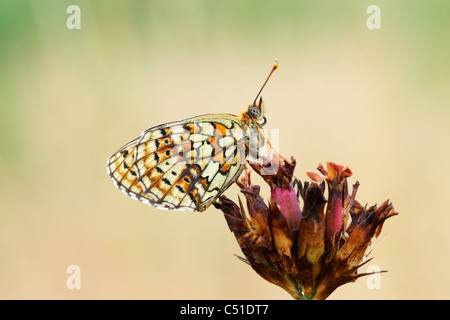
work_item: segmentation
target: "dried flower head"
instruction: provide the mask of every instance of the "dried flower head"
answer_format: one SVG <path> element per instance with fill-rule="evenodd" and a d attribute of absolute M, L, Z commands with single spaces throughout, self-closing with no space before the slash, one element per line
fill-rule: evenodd
<path fill-rule="evenodd" d="M 338 287 L 367 274 L 358 272 L 358 268 L 365 263 L 366 251 L 373 238 L 379 236 L 383 224 L 386 219 L 397 214 L 390 202 L 386 201 L 380 206 L 364 207 L 355 200 L 359 182 L 354 183 L 351 195 L 348 191 L 347 178 L 353 174 L 349 168 L 328 161 L 326 169 L 320 164 L 318 168 L 319 173 L 308 172 L 311 182 L 302 183 L 294 178 L 295 160 L 288 161 L 274 155 L 271 168 L 278 168 L 268 172 L 268 166 L 259 162 L 250 164 L 254 171 L 261 175 L 270 188 L 271 196 L 267 205 L 260 196 L 260 187 L 251 184 L 249 171 L 237 181 L 246 199 L 247 213 L 240 197 L 238 206 L 224 195 L 214 205 L 223 211 L 229 227 L 234 234 L 245 256 L 244 260 L 261 276 L 268 281 L 282 287 L 296 299 L 325 299 Z"/>

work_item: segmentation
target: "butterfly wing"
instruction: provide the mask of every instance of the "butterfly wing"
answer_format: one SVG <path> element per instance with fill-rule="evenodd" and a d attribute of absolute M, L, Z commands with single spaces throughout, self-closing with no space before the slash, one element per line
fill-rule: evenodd
<path fill-rule="evenodd" d="M 126 194 L 133 198 L 162 209 L 203 211 L 237 179 L 242 171 L 245 155 L 245 149 L 243 123 L 238 117 L 226 114 L 218 114 L 195 117 L 181 121 L 168 123 L 145 130 L 140 136 L 127 144 L 112 155 L 108 161 L 107 168 L 110 177 L 115 185 Z"/>

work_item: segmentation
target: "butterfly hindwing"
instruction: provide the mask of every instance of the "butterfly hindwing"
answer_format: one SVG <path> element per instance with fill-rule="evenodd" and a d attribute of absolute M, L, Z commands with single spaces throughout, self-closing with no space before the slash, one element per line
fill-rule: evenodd
<path fill-rule="evenodd" d="M 244 132 L 241 120 L 236 116 L 225 114 L 216 114 L 196 117 L 177 122 L 173 122 L 147 129 L 138 137 L 117 151 L 108 161 L 108 172 L 115 185 L 126 194 L 133 198 L 154 206 L 165 209 L 203 211 L 237 179 L 242 171 L 245 154 Z"/>

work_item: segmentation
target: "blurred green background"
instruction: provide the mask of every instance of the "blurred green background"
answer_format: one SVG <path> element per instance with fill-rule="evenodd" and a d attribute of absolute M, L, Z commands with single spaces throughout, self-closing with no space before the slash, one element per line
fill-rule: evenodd
<path fill-rule="evenodd" d="M 371 264 L 390 272 L 381 274 L 381 289 L 369 290 L 365 278 L 339 288 L 330 299 L 449 299 L 450 239 L 449 179 L 450 137 L 450 5 L 449 1 L 313 1 L 237 0 L 121 1 L 1 0 L 0 11 L 0 299 L 129 299 L 291 299 L 283 290 L 263 280 L 232 254 L 242 255 L 221 214 L 213 206 L 201 215 L 161 211 L 126 197 L 111 184 L 106 172 L 106 160 L 114 151 L 150 126 L 207 113 L 238 113 L 252 101 L 277 57 L 281 64 L 263 93 L 268 121 L 267 129 L 280 129 L 280 153 L 297 158 L 296 174 L 301 180 L 321 162 L 332 161 L 349 166 L 354 174 L 349 183 L 360 182 L 357 200 L 370 205 L 390 199 L 400 215 L 387 221 L 381 236 L 373 246 Z M 75 264 L 81 267 L 81 290 L 66 289 L 66 267 Z M 373 3 L 381 7 L 381 30 L 368 30 L 366 8 Z M 66 7 L 74 4 L 81 8 L 81 30 L 68 30 Z M 239 190 L 233 185 L 225 194 L 236 201 Z"/>

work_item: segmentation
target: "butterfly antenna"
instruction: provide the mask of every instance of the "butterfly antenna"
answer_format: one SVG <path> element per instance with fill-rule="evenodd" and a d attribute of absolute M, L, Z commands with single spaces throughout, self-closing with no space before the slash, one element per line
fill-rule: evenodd
<path fill-rule="evenodd" d="M 267 83 L 269 79 L 275 70 L 277 69 L 278 65 L 278 61 L 276 58 L 275 61 L 271 71 L 265 81 L 257 95 L 254 101 L 253 105 L 256 105 L 256 102 L 261 93 L 263 89 Z"/>

